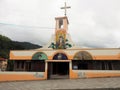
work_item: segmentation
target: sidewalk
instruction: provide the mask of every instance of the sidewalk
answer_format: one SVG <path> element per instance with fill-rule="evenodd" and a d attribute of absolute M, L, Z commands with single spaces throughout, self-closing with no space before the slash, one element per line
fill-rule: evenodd
<path fill-rule="evenodd" d="M 30 81 L 14 82 L 0 82 L 0 90 L 120 90 L 120 77 L 116 77 L 118 78 L 101 78 L 85 79 L 78 79 L 72 80 L 68 79 L 52 80 L 36 81 Z"/>

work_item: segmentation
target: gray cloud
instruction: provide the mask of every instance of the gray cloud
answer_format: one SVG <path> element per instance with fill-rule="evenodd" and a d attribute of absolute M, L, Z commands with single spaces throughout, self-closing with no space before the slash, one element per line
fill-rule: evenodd
<path fill-rule="evenodd" d="M 60 10 L 60 7 L 63 6 L 65 1 L 72 7 L 68 12 L 68 17 L 70 22 L 69 29 L 69 33 L 70 33 L 73 40 L 73 41 L 82 47 L 106 47 L 110 48 L 115 47 L 120 47 L 120 34 L 119 36 L 120 30 L 120 8 L 119 3 L 120 5 L 120 0 L 69 0 L 21 0 L 1 0 L 0 3 L 0 23 L 7 23 L 7 25 L 3 24 L 0 24 L 0 34 L 6 35 L 7 36 L 14 40 L 23 41 L 27 41 L 38 44 L 43 45 L 47 43 L 54 32 L 54 31 L 55 30 L 50 28 L 55 28 L 55 22 L 54 17 L 61 16 L 63 16 L 63 10 Z M 47 28 L 42 28 L 42 27 L 46 27 Z"/>

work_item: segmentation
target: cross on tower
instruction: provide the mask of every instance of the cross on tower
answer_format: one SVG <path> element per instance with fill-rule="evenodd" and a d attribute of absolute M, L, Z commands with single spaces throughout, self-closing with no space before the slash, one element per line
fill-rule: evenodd
<path fill-rule="evenodd" d="M 65 14 L 64 14 L 66 17 L 67 9 L 71 8 L 71 7 L 66 5 L 66 1 L 65 4 L 65 6 L 60 8 L 65 10 Z"/>

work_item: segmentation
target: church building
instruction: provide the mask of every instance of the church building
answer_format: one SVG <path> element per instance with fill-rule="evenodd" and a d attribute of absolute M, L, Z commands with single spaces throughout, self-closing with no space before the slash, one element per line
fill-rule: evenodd
<path fill-rule="evenodd" d="M 84 78 L 104 77 L 111 77 L 120 76 L 120 49 L 118 48 L 82 48 L 75 45 L 72 40 L 68 32 L 68 28 L 69 22 L 68 18 L 66 15 L 66 9 L 70 8 L 71 7 L 67 7 L 65 3 L 65 7 L 62 7 L 62 9 L 65 9 L 65 16 L 61 17 L 57 17 L 55 18 L 56 24 L 55 29 L 55 33 L 52 37 L 49 43 L 41 48 L 30 50 L 11 50 L 10 53 L 10 60 L 13 60 L 14 62 L 14 75 L 12 74 L 16 80 L 39 80 L 52 79 L 67 78 L 71 79 Z"/>

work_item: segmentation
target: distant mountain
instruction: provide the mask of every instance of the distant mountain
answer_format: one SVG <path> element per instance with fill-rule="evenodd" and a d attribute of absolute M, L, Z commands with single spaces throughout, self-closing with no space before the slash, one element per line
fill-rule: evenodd
<path fill-rule="evenodd" d="M 9 38 L 5 36 L 1 35 L 0 36 L 0 57 L 7 58 L 9 58 L 9 54 L 10 50 L 24 50 L 35 49 L 43 47 L 41 46 L 27 42 L 23 42 L 13 41 Z"/>
<path fill-rule="evenodd" d="M 23 42 L 13 41 L 13 42 L 15 45 L 19 45 L 25 49 L 25 50 L 34 49 L 40 48 L 43 47 L 35 44 L 33 44 L 29 42 Z"/>

